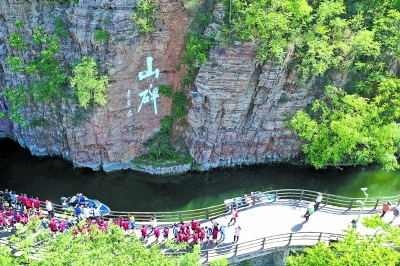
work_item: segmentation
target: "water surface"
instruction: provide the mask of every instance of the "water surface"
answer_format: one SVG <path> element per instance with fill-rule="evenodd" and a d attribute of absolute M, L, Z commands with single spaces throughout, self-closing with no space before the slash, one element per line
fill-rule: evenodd
<path fill-rule="evenodd" d="M 359 189 L 367 186 L 370 197 L 385 196 L 392 196 L 400 194 L 400 171 L 385 172 L 378 166 L 371 166 L 363 168 L 353 168 L 318 170 L 308 167 L 283 164 L 250 166 L 220 169 L 206 172 L 190 172 L 182 175 L 172 176 L 156 176 L 134 171 L 122 171 L 110 173 L 100 172 L 95 172 L 89 169 L 73 169 L 72 164 L 60 158 L 31 156 L 29 151 L 20 147 L 17 143 L 7 139 L 0 139 L 0 188 L 14 189 L 19 193 L 26 193 L 44 200 L 48 199 L 59 204 L 59 198 L 80 192 L 91 198 L 96 198 L 109 206 L 112 210 L 125 211 L 168 211 L 199 208 L 222 203 L 224 199 L 234 197 L 252 191 L 262 191 L 288 188 L 312 190 L 351 197 L 365 197 Z"/>

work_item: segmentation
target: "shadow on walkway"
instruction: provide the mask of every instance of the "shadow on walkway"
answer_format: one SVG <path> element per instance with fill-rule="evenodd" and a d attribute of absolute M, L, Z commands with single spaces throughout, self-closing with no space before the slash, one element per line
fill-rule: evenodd
<path fill-rule="evenodd" d="M 273 205 L 284 206 L 290 206 L 292 210 L 293 209 L 300 210 L 305 210 L 308 206 L 311 203 L 307 201 L 289 200 L 279 200 L 275 202 L 263 203 L 259 205 L 254 206 L 254 207 L 261 206 L 269 206 Z M 349 209 L 327 205 L 322 205 L 322 203 L 319 207 L 317 212 L 322 212 L 337 215 L 356 215 L 358 214 L 360 210 L 358 209 Z M 373 214 L 380 213 L 380 210 L 372 210 L 364 209 L 361 214 Z"/>
<path fill-rule="evenodd" d="M 291 229 L 292 232 L 298 232 L 302 229 L 304 224 L 305 224 L 305 221 L 302 222 L 293 226 Z"/>

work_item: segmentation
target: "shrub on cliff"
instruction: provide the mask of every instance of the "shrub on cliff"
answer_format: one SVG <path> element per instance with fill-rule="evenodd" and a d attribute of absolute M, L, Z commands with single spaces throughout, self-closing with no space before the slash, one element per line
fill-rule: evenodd
<path fill-rule="evenodd" d="M 108 77 L 99 75 L 96 63 L 93 58 L 85 56 L 79 61 L 72 71 L 73 73 L 73 77 L 70 77 L 70 83 L 71 87 L 76 87 L 76 94 L 78 98 L 79 105 L 86 109 L 88 106 L 90 101 L 93 100 L 95 104 L 104 105 L 107 103 L 107 96 L 106 91 L 108 86 Z"/>

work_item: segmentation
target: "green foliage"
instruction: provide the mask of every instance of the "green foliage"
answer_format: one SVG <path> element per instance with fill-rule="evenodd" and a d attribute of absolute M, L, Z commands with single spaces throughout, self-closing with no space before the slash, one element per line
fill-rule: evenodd
<path fill-rule="evenodd" d="M 26 89 L 23 84 L 19 84 L 16 89 L 9 87 L 8 86 L 2 94 L 2 95 L 6 97 L 9 102 L 11 103 L 11 107 L 8 111 L 8 115 L 10 120 L 12 120 L 24 126 L 26 124 L 19 110 L 19 106 L 23 106 L 26 104 L 27 98 Z"/>
<path fill-rule="evenodd" d="M 33 41 L 36 45 L 40 45 L 41 44 L 41 40 L 43 32 L 43 27 L 39 26 L 37 27 L 35 27 L 35 33 L 33 35 Z"/>
<path fill-rule="evenodd" d="M 42 49 L 40 53 L 41 57 L 30 61 L 25 69 L 25 72 L 30 73 L 35 73 L 34 78 L 31 84 L 32 90 L 35 100 L 42 102 L 42 101 L 49 102 L 53 100 L 60 100 L 64 93 L 64 89 L 66 84 L 67 76 L 63 71 L 58 60 L 55 56 L 59 52 L 58 39 L 56 38 L 52 38 L 45 34 L 43 42 L 47 47 L 47 49 Z"/>
<path fill-rule="evenodd" d="M 186 95 L 186 93 L 182 91 L 179 91 L 174 94 L 173 99 L 172 112 L 174 119 L 179 119 L 184 117 L 187 116 L 188 110 L 187 112 L 187 108 L 190 102 L 190 100 Z"/>
<path fill-rule="evenodd" d="M 396 265 L 400 259 L 400 254 L 398 251 L 387 245 L 387 242 L 392 239 L 389 235 L 382 235 L 376 234 L 371 237 L 362 235 L 354 230 L 350 229 L 347 233 L 343 240 L 329 246 L 323 241 L 318 243 L 312 248 L 304 248 L 304 254 L 302 254 L 286 257 L 287 266 L 307 266 L 311 265 L 315 266 L 338 265 L 381 265 L 379 266 Z M 399 231 L 398 227 L 396 230 Z"/>
<path fill-rule="evenodd" d="M 101 41 L 108 40 L 109 36 L 109 35 L 105 30 L 101 29 L 98 29 L 94 30 L 94 37 L 95 41 Z"/>
<path fill-rule="evenodd" d="M 224 258 L 220 258 L 213 260 L 210 262 L 210 266 L 225 266 L 229 265 L 229 262 L 227 258 L 223 257 Z"/>
<path fill-rule="evenodd" d="M 16 20 L 14 24 L 16 27 L 22 27 L 23 25 L 23 21 L 21 20 Z"/>
<path fill-rule="evenodd" d="M 73 77 L 70 78 L 71 87 L 76 87 L 76 92 L 80 106 L 86 109 L 88 106 L 90 101 L 93 100 L 95 104 L 104 105 L 107 103 L 107 96 L 106 91 L 108 87 L 108 76 L 99 76 L 96 63 L 93 58 L 84 56 L 77 64 L 73 70 Z"/>
<path fill-rule="evenodd" d="M 10 65 L 10 70 L 13 72 L 19 72 L 21 69 L 22 63 L 22 59 L 20 57 L 16 57 L 18 56 L 12 57 L 8 56 L 6 59 L 6 63 Z"/>
<path fill-rule="evenodd" d="M 209 57 L 209 51 L 213 44 L 212 40 L 205 39 L 200 35 L 194 32 L 189 32 L 185 46 L 186 47 L 185 54 L 183 58 L 183 63 L 188 66 L 193 68 L 197 68 L 201 66 Z"/>
<path fill-rule="evenodd" d="M 358 95 L 349 95 L 342 90 L 329 86 L 327 88 L 327 97 L 326 101 L 316 100 L 311 107 L 312 115 L 308 114 L 299 110 L 289 124 L 305 142 L 302 149 L 306 156 L 306 161 L 318 169 L 331 165 L 351 164 L 358 165 L 366 165 L 375 161 L 380 163 L 386 171 L 400 168 L 396 156 L 400 146 L 400 126 L 397 122 L 400 117 L 400 79 L 392 77 L 384 77 L 374 74 L 369 80 L 371 84 L 365 83 L 358 86 L 374 96 L 369 100 Z"/>
<path fill-rule="evenodd" d="M 225 0 L 224 2 L 227 7 L 227 14 L 221 35 L 216 37 L 217 40 L 236 40 L 257 42 L 258 46 L 258 56 L 260 60 L 266 60 L 282 62 L 286 56 L 287 51 L 293 47 L 297 70 L 303 78 L 324 75 L 327 70 L 334 69 L 345 72 L 351 72 L 364 74 L 383 69 L 385 60 L 393 60 L 393 55 L 398 58 L 400 54 L 399 50 L 400 34 L 400 13 L 396 8 L 399 1 L 380 1 L 370 0 L 362 1 L 324 0 L 320 1 L 292 0 L 275 1 L 271 0 Z"/>
<path fill-rule="evenodd" d="M 165 116 L 160 122 L 160 132 L 143 144 L 149 149 L 149 153 L 140 157 L 135 159 L 133 162 L 150 165 L 161 165 L 168 166 L 183 163 L 188 164 L 192 162 L 192 158 L 187 150 L 186 144 L 182 138 L 174 138 L 174 126 L 186 116 L 188 105 L 190 101 L 184 92 L 180 91 L 173 93 L 171 86 L 159 85 L 159 93 L 173 99 L 172 110 L 172 116 Z"/>
<path fill-rule="evenodd" d="M 6 114 L 4 112 L 0 112 L 0 119 L 2 119 L 6 117 Z"/>
<path fill-rule="evenodd" d="M 61 18 L 57 17 L 55 19 L 55 27 L 54 32 L 57 36 L 61 38 L 62 37 L 66 38 L 69 35 L 65 25 Z"/>
<path fill-rule="evenodd" d="M 159 87 L 158 85 L 158 91 L 159 93 L 164 95 L 169 98 L 173 98 L 174 93 L 173 92 L 172 87 L 164 85 L 160 85 Z"/>
<path fill-rule="evenodd" d="M 18 50 L 25 50 L 27 48 L 27 44 L 25 43 L 23 38 L 21 34 L 17 32 L 12 32 L 9 39 L 10 41 L 11 47 Z"/>
<path fill-rule="evenodd" d="M 155 22 L 156 20 L 155 15 L 157 11 L 155 1 L 151 0 L 141 0 L 137 6 L 137 14 L 135 13 L 132 14 L 132 18 L 140 27 L 140 33 L 149 33 L 154 31 L 155 29 Z"/>
<path fill-rule="evenodd" d="M 124 233 L 121 228 L 112 224 L 108 226 L 108 232 L 104 233 L 94 226 L 92 232 L 88 234 L 73 234 L 74 227 L 70 228 L 67 234 L 60 234 L 54 237 L 47 230 L 40 227 L 40 221 L 31 221 L 28 225 L 11 237 L 10 241 L 13 246 L 18 245 L 18 251 L 23 251 L 22 257 L 12 257 L 8 248 L 0 247 L 0 265 L 20 265 L 24 264 L 45 266 L 56 265 L 73 265 L 79 262 L 79 265 L 97 265 L 101 266 L 112 265 L 136 265 L 140 266 L 159 265 L 169 266 L 182 265 L 196 265 L 200 257 L 198 253 L 188 253 L 183 255 L 169 256 L 162 254 L 159 245 L 152 245 L 148 248 L 144 246 L 140 240 L 135 236 L 127 237 Z M 32 253 L 41 260 L 33 260 L 29 258 Z M 40 245 L 34 244 L 40 241 Z"/>

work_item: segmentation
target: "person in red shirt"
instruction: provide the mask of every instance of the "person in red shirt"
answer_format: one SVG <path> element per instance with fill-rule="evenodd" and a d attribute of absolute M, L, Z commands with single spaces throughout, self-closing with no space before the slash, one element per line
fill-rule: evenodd
<path fill-rule="evenodd" d="M 186 228 L 186 233 L 189 237 L 191 234 L 191 233 L 189 225 L 187 225 Z"/>
<path fill-rule="evenodd" d="M 188 245 L 189 241 L 189 235 L 188 235 L 185 233 L 183 237 L 183 241 L 187 243 Z"/>
<path fill-rule="evenodd" d="M 183 233 L 184 233 L 186 229 L 186 227 L 184 223 L 182 222 L 181 221 L 180 232 Z"/>
<path fill-rule="evenodd" d="M 200 229 L 199 237 L 200 241 L 200 242 L 202 245 L 205 237 L 205 232 L 204 227 Z"/>
<path fill-rule="evenodd" d="M 178 243 L 182 243 L 184 239 L 184 234 L 180 231 L 178 234 Z"/>
<path fill-rule="evenodd" d="M 24 208 L 26 206 L 27 196 L 28 195 L 24 194 L 21 199 L 21 203 L 23 206 Z"/>
<path fill-rule="evenodd" d="M 37 210 L 38 210 L 40 206 L 40 202 L 36 196 L 36 199 L 33 200 L 33 207 Z"/>
<path fill-rule="evenodd" d="M 157 226 L 154 230 L 154 234 L 156 238 L 156 243 L 158 243 L 159 242 L 160 230 Z"/>
<path fill-rule="evenodd" d="M 147 241 L 148 234 L 147 236 L 147 227 L 144 226 L 146 225 L 143 225 L 141 230 L 141 234 L 143 238 L 143 242 L 146 243 L 147 243 L 148 239 Z"/>
<path fill-rule="evenodd" d="M 389 211 L 391 204 L 391 202 L 386 202 L 388 203 L 384 203 L 382 207 L 382 215 L 380 216 L 381 218 L 385 216 L 383 215 L 385 215 L 387 211 Z"/>
<path fill-rule="evenodd" d="M 197 244 L 199 239 L 199 236 L 197 232 L 193 234 L 193 244 Z"/>
<path fill-rule="evenodd" d="M 14 217 L 14 218 L 17 223 L 19 223 L 22 217 L 21 216 L 18 212 Z"/>
<path fill-rule="evenodd" d="M 25 204 L 27 211 L 28 211 L 32 208 L 33 200 L 32 198 L 27 198 L 26 202 L 26 206 Z"/>
<path fill-rule="evenodd" d="M 193 232 L 195 232 L 199 226 L 199 222 L 194 220 L 193 218 L 191 221 L 191 228 Z"/>
<path fill-rule="evenodd" d="M 122 224 L 123 230 L 124 228 L 125 233 L 127 233 L 129 228 L 129 221 L 123 221 Z"/>

